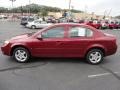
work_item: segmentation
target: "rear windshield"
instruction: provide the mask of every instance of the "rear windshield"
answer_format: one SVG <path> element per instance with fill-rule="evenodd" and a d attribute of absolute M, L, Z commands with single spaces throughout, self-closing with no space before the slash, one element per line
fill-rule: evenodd
<path fill-rule="evenodd" d="M 34 18 L 29 18 L 28 21 L 34 21 Z"/>
<path fill-rule="evenodd" d="M 24 21 L 28 21 L 26 20 L 30 21 L 34 21 L 34 18 L 27 18 L 25 17 L 20 20 Z"/>
<path fill-rule="evenodd" d="M 27 19 L 28 18 L 23 18 L 20 20 L 26 21 Z"/>

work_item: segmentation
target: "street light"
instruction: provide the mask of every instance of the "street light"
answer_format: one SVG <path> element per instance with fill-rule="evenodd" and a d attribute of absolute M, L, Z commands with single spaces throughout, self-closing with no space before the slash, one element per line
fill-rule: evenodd
<path fill-rule="evenodd" d="M 17 0 L 10 0 L 12 3 L 12 9 L 15 8 L 13 6 L 13 3 Z M 14 17 L 14 11 L 12 10 L 13 15 Z"/>
<path fill-rule="evenodd" d="M 71 0 L 69 0 L 69 7 L 68 16 L 69 14 L 68 18 L 70 18 L 71 10 Z"/>
<path fill-rule="evenodd" d="M 31 2 L 31 0 L 29 0 L 29 5 Z"/>
<path fill-rule="evenodd" d="M 13 3 L 17 0 L 10 0 L 12 3 L 12 9 L 13 7 Z"/>

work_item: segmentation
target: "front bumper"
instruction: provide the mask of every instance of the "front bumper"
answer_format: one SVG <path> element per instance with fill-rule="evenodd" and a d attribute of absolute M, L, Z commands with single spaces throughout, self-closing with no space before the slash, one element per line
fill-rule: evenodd
<path fill-rule="evenodd" d="M 4 55 L 10 56 L 11 55 L 10 52 L 11 51 L 10 44 L 6 45 L 3 45 L 1 48 L 1 50 Z"/>

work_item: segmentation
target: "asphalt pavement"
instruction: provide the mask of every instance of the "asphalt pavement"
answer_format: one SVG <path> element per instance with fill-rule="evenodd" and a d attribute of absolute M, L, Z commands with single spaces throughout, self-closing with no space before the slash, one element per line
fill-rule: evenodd
<path fill-rule="evenodd" d="M 0 90 L 120 90 L 120 39 L 120 30 L 103 30 L 103 32 L 109 33 L 115 35 L 117 38 L 118 50 L 116 54 L 111 56 L 105 57 L 104 62 L 99 65 L 91 65 L 87 64 L 84 60 L 72 58 L 73 59 L 63 59 L 59 58 L 55 59 L 49 58 L 51 59 L 41 58 L 34 58 L 28 63 L 23 63 L 25 64 L 18 63 L 11 59 L 10 57 L 2 55 L 1 50 L 0 53 Z M 0 47 L 4 41 L 5 40 L 9 39 L 14 36 L 25 33 L 38 31 L 38 29 L 36 30 L 27 29 L 20 25 L 19 22 L 4 21 L 0 21 Z"/>

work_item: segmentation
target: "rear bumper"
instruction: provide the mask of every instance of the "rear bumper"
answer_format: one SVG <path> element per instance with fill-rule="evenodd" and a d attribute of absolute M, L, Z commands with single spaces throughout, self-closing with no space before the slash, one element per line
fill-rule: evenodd
<path fill-rule="evenodd" d="M 117 45 L 113 46 L 115 47 L 109 49 L 108 51 L 107 49 L 106 56 L 107 56 L 115 54 L 117 51 Z"/>

